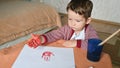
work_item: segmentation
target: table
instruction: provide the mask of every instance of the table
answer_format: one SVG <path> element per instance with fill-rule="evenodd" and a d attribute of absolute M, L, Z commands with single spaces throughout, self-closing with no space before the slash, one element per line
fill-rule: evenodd
<path fill-rule="evenodd" d="M 76 68 L 88 68 L 90 66 L 94 66 L 94 68 L 112 68 L 111 58 L 110 58 L 109 54 L 103 52 L 101 58 L 99 62 L 92 62 L 88 60 L 87 59 L 86 57 L 87 51 L 76 47 L 72 49 L 74 49 L 75 62 Z M 13 46 L 6 48 L 5 48 L 1 50 L 0 51 L 0 68 L 11 68 L 12 65 L 16 59 L 24 45 L 25 45 L 26 41 L 22 42 Z M 63 47 L 62 44 L 64 41 L 65 40 L 58 40 L 58 41 L 46 44 L 44 45 L 58 47 Z"/>

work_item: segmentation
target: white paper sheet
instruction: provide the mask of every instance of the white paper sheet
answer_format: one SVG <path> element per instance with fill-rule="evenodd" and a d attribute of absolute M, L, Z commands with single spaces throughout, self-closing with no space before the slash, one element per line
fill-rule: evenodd
<path fill-rule="evenodd" d="M 27 45 L 25 45 L 21 52 L 14 63 L 12 67 L 13 68 L 75 68 L 74 57 L 74 55 L 73 48 L 65 48 L 55 47 L 41 46 L 34 49 L 35 48 L 31 48 Z M 45 54 L 47 52 L 50 54 Z M 48 56 L 50 57 L 47 57 Z"/>

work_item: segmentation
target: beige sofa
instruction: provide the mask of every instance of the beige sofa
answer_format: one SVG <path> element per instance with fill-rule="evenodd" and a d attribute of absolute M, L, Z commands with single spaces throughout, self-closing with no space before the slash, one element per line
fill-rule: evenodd
<path fill-rule="evenodd" d="M 43 30 L 44 32 L 46 28 L 47 29 L 46 31 L 58 26 L 59 28 L 61 25 L 60 18 L 58 14 L 54 8 L 49 5 L 43 4 L 39 2 L 37 3 L 38 2 L 28 1 L 2 1 L 4 2 L 0 2 L 0 46 L 1 46 L 7 43 L 27 35 L 34 32 L 39 31 L 43 32 Z M 11 44 L 6 44 L 9 45 Z"/>

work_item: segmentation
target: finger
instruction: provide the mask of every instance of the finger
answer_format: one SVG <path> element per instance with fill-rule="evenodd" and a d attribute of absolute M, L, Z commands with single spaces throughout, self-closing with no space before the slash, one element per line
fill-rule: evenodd
<path fill-rule="evenodd" d="M 32 47 L 34 47 L 34 44 L 32 39 L 31 46 Z"/>
<path fill-rule="evenodd" d="M 33 44 L 34 44 L 33 46 L 34 48 L 38 47 L 39 43 L 38 45 L 36 40 L 33 40 Z"/>
<path fill-rule="evenodd" d="M 33 34 L 31 34 L 33 39 L 38 39 L 39 37 L 39 35 Z"/>
<path fill-rule="evenodd" d="M 35 34 L 31 34 L 32 38 L 36 37 L 35 36 Z"/>
<path fill-rule="evenodd" d="M 41 44 L 41 40 L 40 39 L 36 39 L 37 44 L 40 45 Z"/>
<path fill-rule="evenodd" d="M 31 42 L 29 42 L 27 43 L 29 47 L 33 47 L 32 46 Z"/>
<path fill-rule="evenodd" d="M 30 42 L 29 47 L 33 48 L 32 47 L 32 44 Z"/>
<path fill-rule="evenodd" d="M 34 47 L 35 45 L 34 43 L 34 39 L 31 39 L 30 42 L 29 42 L 31 47 Z"/>

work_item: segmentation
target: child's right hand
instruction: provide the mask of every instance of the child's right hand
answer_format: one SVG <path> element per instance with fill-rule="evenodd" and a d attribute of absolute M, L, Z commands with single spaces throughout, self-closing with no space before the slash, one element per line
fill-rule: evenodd
<path fill-rule="evenodd" d="M 68 47 L 76 47 L 77 43 L 77 41 L 75 40 L 66 40 L 63 44 L 63 46 Z"/>
<path fill-rule="evenodd" d="M 27 44 L 31 47 L 35 48 L 39 46 L 40 45 L 41 45 L 40 35 L 32 34 L 32 38 L 29 40 L 28 40 Z"/>

